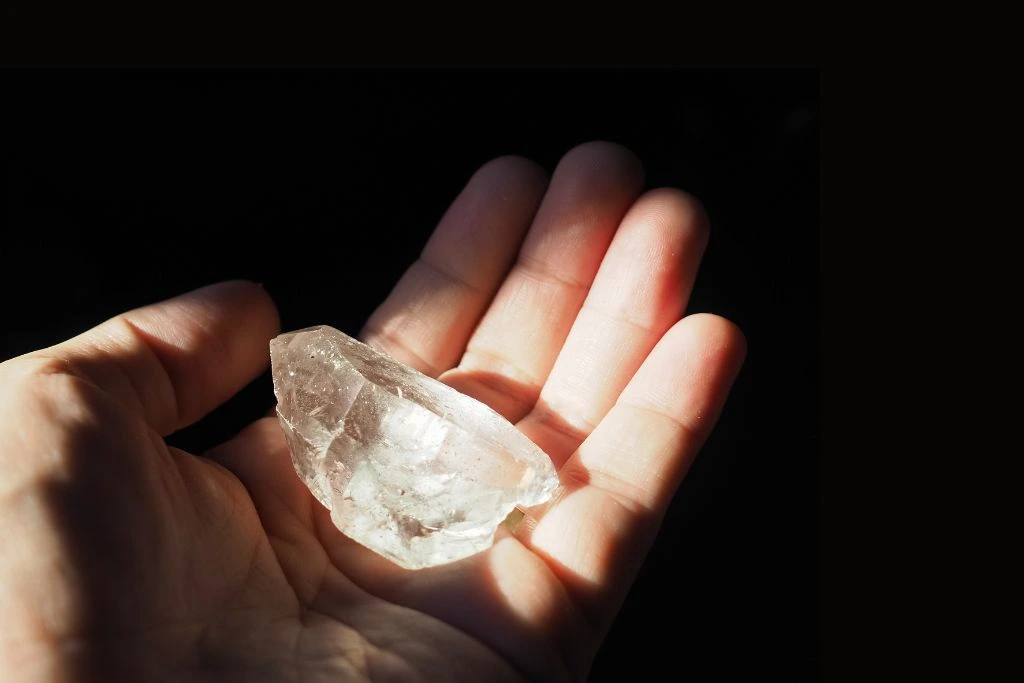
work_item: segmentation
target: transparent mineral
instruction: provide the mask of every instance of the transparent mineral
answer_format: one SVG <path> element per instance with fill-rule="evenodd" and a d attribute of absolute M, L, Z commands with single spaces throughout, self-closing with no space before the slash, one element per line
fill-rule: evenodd
<path fill-rule="evenodd" d="M 279 335 L 270 345 L 277 413 L 288 439 L 294 468 L 319 501 L 331 510 L 332 521 L 347 536 L 406 568 L 420 568 L 451 562 L 479 552 L 492 544 L 496 529 L 517 505 L 527 507 L 548 501 L 559 483 L 550 458 L 510 423 L 487 406 L 399 362 L 333 328 L 322 326 Z"/>

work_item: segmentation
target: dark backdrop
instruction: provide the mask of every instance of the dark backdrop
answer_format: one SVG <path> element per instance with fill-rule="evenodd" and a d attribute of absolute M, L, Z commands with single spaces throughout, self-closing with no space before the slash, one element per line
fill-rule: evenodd
<path fill-rule="evenodd" d="M 285 330 L 325 322 L 353 334 L 419 251 L 435 223 L 476 167 L 493 157 L 511 153 L 532 157 L 550 170 L 568 148 L 593 138 L 616 141 L 633 149 L 646 165 L 649 186 L 678 185 L 702 199 L 712 219 L 712 237 L 689 310 L 715 312 L 735 320 L 748 335 L 750 355 L 718 427 L 677 495 L 660 536 L 595 665 L 593 680 L 613 680 L 636 665 L 644 680 L 660 670 L 677 672 L 681 680 L 812 679 L 817 657 L 816 469 L 819 425 L 817 412 L 819 153 L 818 73 L 812 70 L 422 70 L 66 71 L 0 71 L 6 115 L 2 130 L 4 220 L 0 250 L 3 314 L 2 359 L 63 339 L 120 311 L 225 278 L 249 278 L 264 283 L 280 308 Z M 176 436 L 180 445 L 197 447 L 226 436 L 273 403 L 266 375 L 203 424 Z"/>

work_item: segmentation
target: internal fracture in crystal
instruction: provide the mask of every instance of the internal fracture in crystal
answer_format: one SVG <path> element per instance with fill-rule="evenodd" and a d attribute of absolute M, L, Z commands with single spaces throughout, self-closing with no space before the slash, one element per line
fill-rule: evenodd
<path fill-rule="evenodd" d="M 516 506 L 529 507 L 549 500 L 559 482 L 550 458 L 515 427 L 489 407 L 331 327 L 320 326 L 283 334 L 271 341 L 270 348 L 278 417 L 287 437 L 295 470 L 317 499 L 330 509 L 333 522 L 343 534 L 406 568 L 415 569 L 448 563 L 477 553 L 491 546 L 498 526 Z"/>

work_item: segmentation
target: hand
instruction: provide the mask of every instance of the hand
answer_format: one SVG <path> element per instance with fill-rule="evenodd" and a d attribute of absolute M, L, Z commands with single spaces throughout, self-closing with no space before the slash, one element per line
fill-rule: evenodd
<path fill-rule="evenodd" d="M 74 339 L 0 364 L 0 678 L 7 680 L 429 681 L 582 680 L 656 533 L 669 501 L 716 419 L 745 354 L 742 334 L 715 315 L 682 315 L 708 235 L 703 211 L 693 199 L 673 189 L 641 194 L 642 168 L 630 153 L 615 145 L 593 142 L 567 153 L 549 181 L 539 167 L 520 158 L 501 158 L 482 166 L 452 205 L 416 262 L 368 322 L 362 337 L 396 357 L 493 406 L 543 448 L 559 467 L 565 493 L 498 538 L 492 549 L 457 563 L 420 571 L 405 571 L 342 536 L 293 471 L 282 433 L 274 417 L 259 419 L 231 440 L 200 457 L 166 446 L 163 437 L 201 418 L 266 369 L 269 340 L 279 332 L 276 310 L 264 290 L 247 282 L 223 283 L 118 316 Z"/>

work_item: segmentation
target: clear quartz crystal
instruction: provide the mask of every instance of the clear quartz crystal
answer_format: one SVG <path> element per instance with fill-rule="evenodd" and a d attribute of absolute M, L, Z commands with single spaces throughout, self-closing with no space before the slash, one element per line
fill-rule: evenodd
<path fill-rule="evenodd" d="M 332 521 L 347 536 L 406 568 L 415 569 L 453 562 L 491 546 L 498 526 L 517 505 L 526 507 L 546 502 L 557 487 L 559 480 L 549 457 L 506 420 L 484 404 L 401 363 L 331 327 L 320 326 L 283 334 L 271 341 L 270 347 L 278 416 L 286 434 L 296 471 L 318 500 L 331 510 Z"/>

